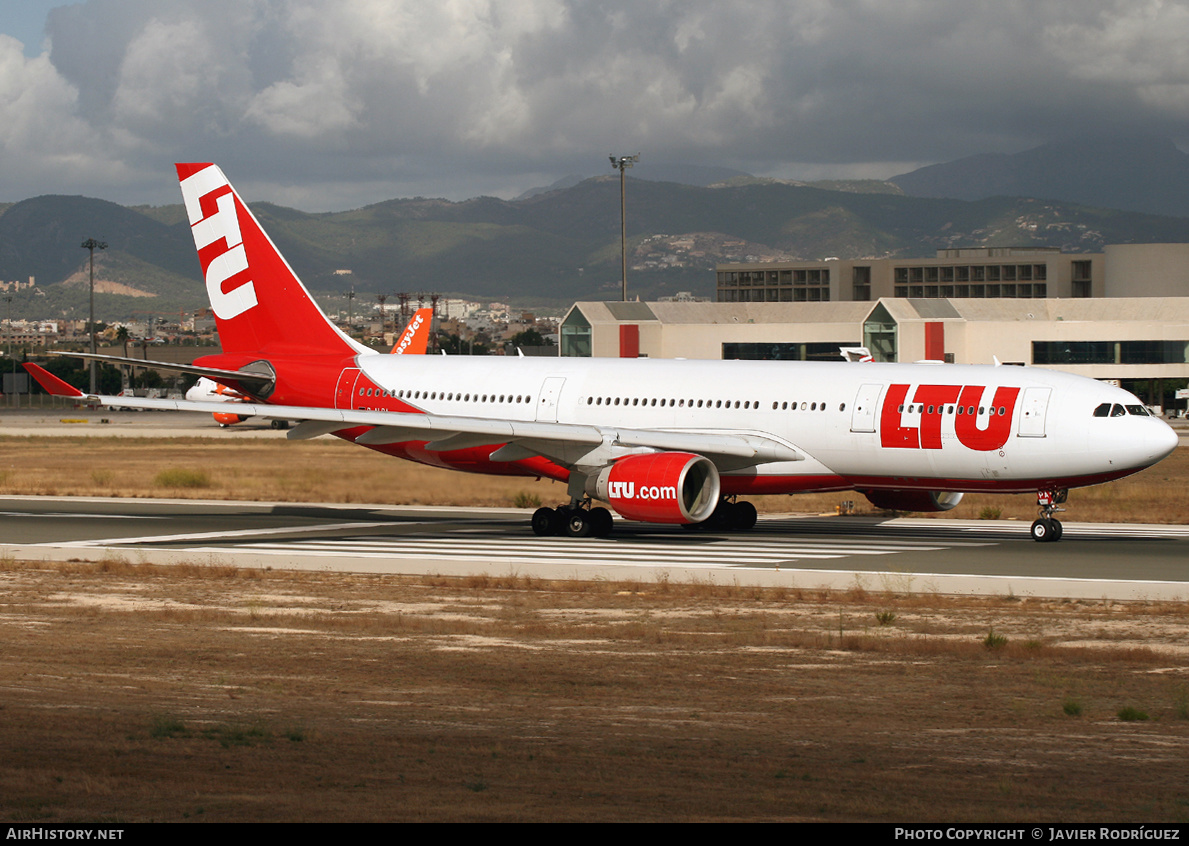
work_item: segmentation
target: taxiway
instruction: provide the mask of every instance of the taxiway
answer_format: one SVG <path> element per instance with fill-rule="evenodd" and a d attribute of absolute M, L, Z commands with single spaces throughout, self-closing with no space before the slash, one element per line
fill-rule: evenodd
<path fill-rule="evenodd" d="M 1129 599 L 1185 599 L 1189 591 L 1189 527 L 1068 523 L 1061 543 L 1036 545 L 1021 522 L 786 516 L 765 516 L 751 533 L 731 535 L 617 521 L 614 536 L 604 539 L 537 538 L 528 531 L 528 512 L 522 510 L 360 505 L 310 505 L 182 500 L 0 497 L 0 516 L 5 527 L 0 554 L 18 560 L 100 560 L 113 557 L 164 564 L 181 563 L 381 573 L 459 575 L 515 573 L 543 578 L 639 581 L 673 580 L 788 587 L 879 590 Z"/>

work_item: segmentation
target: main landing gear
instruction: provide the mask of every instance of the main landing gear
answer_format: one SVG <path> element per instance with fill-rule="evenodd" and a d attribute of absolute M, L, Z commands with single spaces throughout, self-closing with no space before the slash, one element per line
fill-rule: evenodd
<path fill-rule="evenodd" d="M 608 509 L 601 507 L 590 507 L 590 499 L 573 502 L 569 505 L 553 508 L 543 507 L 534 512 L 531 522 L 533 533 L 539 536 L 555 536 L 560 535 L 577 538 L 592 537 L 606 537 L 610 535 L 613 527 L 612 516 Z"/>
<path fill-rule="evenodd" d="M 710 516 L 705 520 L 699 523 L 689 524 L 683 524 L 683 528 L 691 530 L 703 530 L 719 532 L 743 532 L 751 530 L 757 522 L 757 511 L 752 503 L 745 501 L 736 501 L 733 496 L 722 498 Z"/>
<path fill-rule="evenodd" d="M 536 510 L 531 519 L 532 531 L 538 536 L 564 536 L 576 538 L 595 537 L 607 537 L 612 533 L 613 524 L 611 512 L 603 507 L 591 507 L 591 500 L 587 498 L 554 508 L 543 507 Z M 683 528 L 690 530 L 704 530 L 720 532 L 741 532 L 750 530 L 756 525 L 757 515 L 755 507 L 749 502 L 723 498 L 709 518 L 699 523 L 682 524 Z"/>
<path fill-rule="evenodd" d="M 1055 542 L 1061 538 L 1063 532 L 1062 523 L 1053 517 L 1055 513 L 1066 510 L 1058 506 L 1066 501 L 1068 494 L 1067 488 L 1054 491 L 1050 490 L 1037 491 L 1037 499 L 1040 517 L 1031 525 L 1031 535 L 1034 540 L 1040 542 Z"/>

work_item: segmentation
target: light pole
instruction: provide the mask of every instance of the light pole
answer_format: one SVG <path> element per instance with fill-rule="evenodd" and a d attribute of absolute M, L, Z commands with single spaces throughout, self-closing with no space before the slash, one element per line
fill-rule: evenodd
<path fill-rule="evenodd" d="M 107 243 L 99 241 L 93 238 L 89 238 L 81 244 L 82 248 L 88 249 L 90 253 L 90 354 L 95 355 L 97 351 L 96 341 L 94 298 L 94 253 L 96 249 L 103 250 L 107 248 Z M 95 360 L 91 359 L 89 368 L 90 378 L 89 382 L 91 395 L 97 394 L 97 377 Z"/>
<path fill-rule="evenodd" d="M 17 390 L 16 381 L 16 364 L 13 352 L 12 336 L 13 332 L 12 321 L 12 303 L 13 299 L 12 295 L 8 295 L 4 298 L 7 304 L 8 316 L 8 335 L 7 354 L 12 362 L 12 377 L 11 392 L 15 394 Z"/>
<path fill-rule="evenodd" d="M 619 170 L 620 176 L 621 198 L 621 247 L 622 299 L 626 302 L 628 298 L 626 276 L 626 210 L 625 187 L 625 170 L 639 161 L 640 153 L 630 156 L 617 157 L 613 155 L 609 156 L 612 167 Z"/>
<path fill-rule="evenodd" d="M 381 325 L 380 340 L 382 346 L 386 344 L 385 334 L 386 328 L 386 319 L 385 304 L 388 296 L 380 293 L 377 297 Z"/>

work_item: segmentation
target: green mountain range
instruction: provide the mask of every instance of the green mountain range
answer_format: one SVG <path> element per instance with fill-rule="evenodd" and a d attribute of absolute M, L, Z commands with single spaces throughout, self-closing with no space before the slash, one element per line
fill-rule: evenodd
<path fill-rule="evenodd" d="M 832 183 L 826 188 L 746 178 L 705 187 L 628 178 L 629 294 L 646 299 L 687 291 L 710 296 L 716 263 L 787 258 L 932 256 L 939 247 L 1044 245 L 1072 252 L 1098 252 L 1106 243 L 1189 242 L 1189 218 L 1161 216 L 1006 196 L 970 201 L 902 196 L 893 185 Z M 379 294 L 430 292 L 540 306 L 618 297 L 620 256 L 619 181 L 613 174 L 512 201 L 483 197 L 461 202 L 419 198 L 394 200 L 347 212 L 311 214 L 266 203 L 252 203 L 253 211 L 308 287 L 321 296 L 341 294 L 353 286 L 362 299 Z M 15 317 L 86 316 L 88 252 L 79 245 L 91 237 L 107 242 L 109 248 L 96 254 L 97 308 L 109 321 L 138 313 L 190 310 L 206 305 L 197 261 L 182 206 L 129 208 L 85 197 L 41 196 L 0 208 L 0 280 L 24 282 L 34 276 L 37 287 L 11 293 Z"/>

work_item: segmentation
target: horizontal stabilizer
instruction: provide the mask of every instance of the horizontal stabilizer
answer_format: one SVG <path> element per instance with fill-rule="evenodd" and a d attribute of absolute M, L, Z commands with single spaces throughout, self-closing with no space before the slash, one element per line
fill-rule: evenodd
<path fill-rule="evenodd" d="M 81 398 L 86 396 L 83 392 L 36 364 L 24 362 L 23 366 L 41 386 L 45 390 L 51 395 Z"/>
<path fill-rule="evenodd" d="M 156 361 L 109 355 L 59 351 L 52 351 L 51 355 L 63 356 L 112 364 L 133 366 L 206 377 L 220 383 L 236 383 L 249 393 L 259 396 L 268 394 L 275 381 L 275 376 L 269 373 L 255 372 L 206 367 L 189 364 Z"/>

